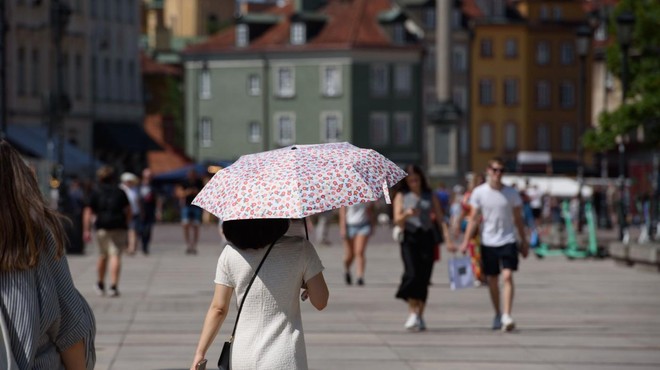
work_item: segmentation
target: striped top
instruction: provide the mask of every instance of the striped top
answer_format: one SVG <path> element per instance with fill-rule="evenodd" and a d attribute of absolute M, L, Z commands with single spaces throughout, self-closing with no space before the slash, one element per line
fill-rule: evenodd
<path fill-rule="evenodd" d="M 47 249 L 41 253 L 37 267 L 28 270 L 7 272 L 0 270 L 0 314 L 4 315 L 9 333 L 12 352 L 20 369 L 64 370 L 59 352 L 68 348 L 83 338 L 86 348 L 86 366 L 88 370 L 93 369 L 96 361 L 94 342 L 95 332 L 95 320 L 91 309 L 85 300 L 76 289 L 73 283 L 66 257 L 55 259 L 55 244 L 53 238 L 49 236 Z"/>

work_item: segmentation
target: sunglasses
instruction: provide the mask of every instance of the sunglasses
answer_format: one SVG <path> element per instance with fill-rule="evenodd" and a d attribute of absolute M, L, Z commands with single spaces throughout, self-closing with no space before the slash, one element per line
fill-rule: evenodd
<path fill-rule="evenodd" d="M 504 168 L 496 167 L 490 167 L 490 170 L 494 172 L 495 173 L 502 173 L 504 172 Z"/>

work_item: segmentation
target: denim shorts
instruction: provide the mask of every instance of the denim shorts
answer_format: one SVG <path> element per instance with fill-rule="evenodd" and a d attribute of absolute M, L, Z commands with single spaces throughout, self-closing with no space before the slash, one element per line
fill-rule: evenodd
<path fill-rule="evenodd" d="M 371 225 L 367 223 L 368 224 L 352 225 L 347 225 L 347 237 L 348 239 L 352 239 L 356 237 L 357 235 L 361 235 L 368 236 L 371 232 Z"/>
<path fill-rule="evenodd" d="M 181 221 L 183 224 L 187 224 L 191 223 L 200 224 L 202 219 L 202 209 L 198 207 L 193 205 L 188 205 L 190 206 L 185 206 L 181 208 Z"/>

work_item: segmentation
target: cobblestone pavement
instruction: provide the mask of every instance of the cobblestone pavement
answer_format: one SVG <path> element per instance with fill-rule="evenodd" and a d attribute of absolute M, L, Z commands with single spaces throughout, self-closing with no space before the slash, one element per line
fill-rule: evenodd
<path fill-rule="evenodd" d="M 611 260 L 568 260 L 562 257 L 539 259 L 531 257 L 521 263 L 521 272 L 516 274 L 516 294 L 514 314 L 519 329 L 513 333 L 492 332 L 489 327 L 492 316 L 487 290 L 483 287 L 453 292 L 448 288 L 446 252 L 435 268 L 426 317 L 428 331 L 420 333 L 411 333 L 402 329 L 406 314 L 405 304 L 393 297 L 402 272 L 398 247 L 389 239 L 389 230 L 381 227 L 367 250 L 366 287 L 344 286 L 341 262 L 342 248 L 338 242 L 337 230 L 334 226 L 330 231 L 332 246 L 316 246 L 326 268 L 325 275 L 332 293 L 326 310 L 318 312 L 307 303 L 303 303 L 303 319 L 310 369 L 579 369 L 660 369 L 660 275 L 616 266 Z M 68 257 L 76 285 L 90 303 L 96 315 L 98 330 L 96 341 L 98 370 L 159 370 L 188 369 L 203 319 L 212 295 L 212 281 L 217 257 L 221 249 L 215 226 L 203 226 L 199 255 L 186 256 L 179 225 L 158 224 L 156 228 L 151 256 L 125 257 L 119 298 L 99 297 L 94 294 L 96 247 L 92 244 L 87 246 L 87 255 Z M 214 364 L 231 325 L 224 325 L 208 356 Z M 235 308 L 227 321 L 233 323 Z"/>

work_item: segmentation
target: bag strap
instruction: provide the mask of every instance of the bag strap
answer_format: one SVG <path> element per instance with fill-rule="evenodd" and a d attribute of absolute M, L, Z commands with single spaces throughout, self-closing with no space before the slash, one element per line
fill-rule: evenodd
<path fill-rule="evenodd" d="M 250 289 L 256 277 L 264 262 L 277 240 L 275 240 L 269 247 L 266 252 L 260 263 L 256 269 L 251 279 L 243 296 L 238 310 L 237 315 L 234 326 L 229 342 L 232 342 L 236 331 L 237 325 L 245 300 Z"/>

